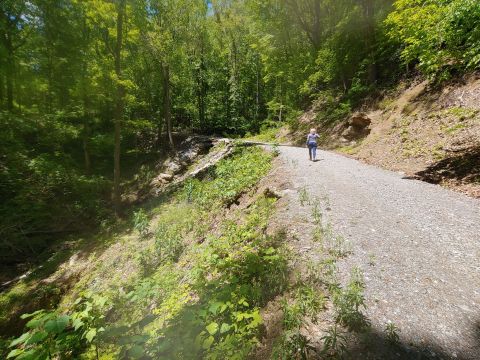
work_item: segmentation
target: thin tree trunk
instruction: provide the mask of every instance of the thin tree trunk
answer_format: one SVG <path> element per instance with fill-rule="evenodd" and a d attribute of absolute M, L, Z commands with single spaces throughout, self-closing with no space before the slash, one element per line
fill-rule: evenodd
<path fill-rule="evenodd" d="M 157 149 L 159 150 L 163 149 L 164 144 L 163 131 L 164 123 L 160 116 L 157 130 Z"/>
<path fill-rule="evenodd" d="M 121 83 L 117 83 L 117 89 L 114 124 L 114 184 L 113 199 L 115 210 L 117 217 L 120 213 L 121 207 L 120 178 L 120 166 L 121 124 L 124 114 L 124 101 L 125 91 L 124 87 Z M 116 45 L 114 54 L 115 62 L 115 72 L 118 80 L 122 80 L 121 61 L 121 53 L 123 42 L 123 26 L 126 0 L 120 0 L 117 6 L 117 24 Z"/>
<path fill-rule="evenodd" d="M 162 67 L 163 72 L 164 90 L 164 115 L 165 123 L 167 127 L 167 131 L 170 149 L 174 150 L 175 147 L 173 139 L 172 130 L 171 107 L 170 83 L 170 70 L 168 64 L 164 64 Z"/>
<path fill-rule="evenodd" d="M 375 40 L 375 27 L 374 4 L 374 0 L 363 0 L 362 4 L 364 13 L 365 29 L 364 40 L 366 49 L 368 52 L 369 59 L 368 68 L 368 80 L 370 84 L 374 84 L 377 79 L 377 70 L 375 60 L 374 46 Z"/>
<path fill-rule="evenodd" d="M 2 108 L 4 103 L 4 95 L 5 97 L 4 90 L 4 73 L 0 72 L 0 108 Z"/>
<path fill-rule="evenodd" d="M 7 105 L 7 109 L 8 111 L 12 111 L 14 110 L 13 99 L 13 79 L 15 67 L 14 66 L 14 60 L 13 49 L 10 45 L 10 48 L 7 47 L 7 52 L 8 52 L 7 56 L 6 77 L 6 89 Z"/>
<path fill-rule="evenodd" d="M 82 138 L 83 146 L 84 158 L 85 172 L 88 176 L 91 172 L 91 166 L 90 145 L 89 147 L 91 131 L 90 124 L 90 104 L 88 95 L 87 84 L 87 63 L 86 59 L 83 59 L 82 64 L 81 84 L 82 88 L 83 106 L 83 140 Z M 88 31 L 86 21 L 86 17 L 84 17 L 83 22 L 83 43 L 87 43 L 88 39 Z"/>
<path fill-rule="evenodd" d="M 201 129 L 203 130 L 205 126 L 205 104 L 206 90 L 206 86 L 204 77 L 205 67 L 204 60 L 203 49 L 202 47 L 202 52 L 200 60 L 200 66 L 198 80 L 199 82 L 198 87 L 199 85 L 198 98 L 198 108 L 200 128 Z"/>
<path fill-rule="evenodd" d="M 4 30 L 0 34 L 0 39 L 2 42 L 6 51 L 5 62 L 6 97 L 6 107 L 9 112 L 14 111 L 14 82 L 15 60 L 14 56 L 16 48 L 15 47 L 12 38 L 12 34 L 16 31 L 17 22 L 13 20 L 11 15 L 8 11 L 8 9 L 4 9 L 2 5 L 2 11 L 0 14 L 0 29 Z"/>
<path fill-rule="evenodd" d="M 48 77 L 47 102 L 46 106 L 48 114 L 49 113 L 51 113 L 53 108 L 53 94 L 52 90 L 53 86 L 53 70 L 52 72 L 53 64 L 53 60 L 51 55 L 49 53 L 48 58 L 49 58 L 48 63 Z"/>
<path fill-rule="evenodd" d="M 83 146 L 84 156 L 85 168 L 85 172 L 88 176 L 91 172 L 91 159 L 90 155 L 89 144 L 90 128 L 88 122 L 88 118 L 84 118 L 83 135 Z"/>
<path fill-rule="evenodd" d="M 257 54 L 256 61 L 256 102 L 254 118 L 255 118 L 255 123 L 257 123 L 258 122 L 260 105 L 260 73 L 259 58 Z"/>
<path fill-rule="evenodd" d="M 319 0 L 315 0 L 314 7 L 314 11 L 315 15 L 312 33 L 313 44 L 316 51 L 319 49 L 321 45 L 321 21 L 320 23 L 321 17 L 321 1 Z"/>

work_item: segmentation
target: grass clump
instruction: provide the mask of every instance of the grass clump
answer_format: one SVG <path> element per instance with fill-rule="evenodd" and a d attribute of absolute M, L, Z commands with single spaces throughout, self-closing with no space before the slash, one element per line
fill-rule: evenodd
<path fill-rule="evenodd" d="M 325 308 L 326 302 L 326 298 L 322 291 L 317 288 L 315 284 L 308 282 L 300 281 L 293 290 L 290 299 L 283 299 L 281 305 L 283 316 L 282 326 L 283 332 L 274 347 L 272 355 L 272 359 L 307 359 L 316 354 L 316 350 L 311 341 L 302 331 L 302 327 L 307 318 L 315 324 L 317 321 L 317 315 Z"/>
<path fill-rule="evenodd" d="M 353 331 L 361 331 L 368 327 L 368 321 L 363 314 L 361 310 L 366 308 L 365 299 L 363 291 L 365 286 L 362 273 L 358 268 L 354 268 L 352 271 L 350 280 L 345 289 L 339 288 L 333 292 L 332 297 L 336 312 L 336 322 L 344 326 Z"/>
<path fill-rule="evenodd" d="M 389 344 L 394 345 L 394 346 L 399 344 L 400 340 L 399 333 L 399 329 L 394 323 L 390 322 L 388 322 L 385 327 L 386 338 Z"/>
<path fill-rule="evenodd" d="M 140 210 L 134 212 L 133 217 L 133 225 L 134 229 L 138 232 L 141 237 L 144 238 L 148 235 L 149 229 L 149 220 L 147 215 L 144 209 L 138 209 Z"/>
<path fill-rule="evenodd" d="M 309 195 L 307 191 L 306 187 L 303 187 L 299 189 L 298 194 L 300 203 L 302 207 L 309 203 Z"/>
<path fill-rule="evenodd" d="M 325 307 L 325 298 L 315 289 L 305 285 L 301 285 L 294 294 L 294 298 L 290 302 L 286 300 L 282 301 L 283 320 L 282 324 L 283 332 L 281 336 L 278 340 L 273 350 L 272 359 L 306 359 L 315 354 L 316 350 L 311 341 L 301 330 L 303 324 L 306 318 L 311 318 L 315 323 L 317 314 Z"/>

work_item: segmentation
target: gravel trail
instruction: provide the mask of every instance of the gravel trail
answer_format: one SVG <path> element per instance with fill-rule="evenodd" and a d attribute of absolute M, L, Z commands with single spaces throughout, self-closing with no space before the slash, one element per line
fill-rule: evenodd
<path fill-rule="evenodd" d="M 390 320 L 400 329 L 401 342 L 408 348 L 427 348 L 427 358 L 480 359 L 480 201 L 450 191 L 437 186 L 414 180 L 401 179 L 403 175 L 383 170 L 330 152 L 319 151 L 317 162 L 313 163 L 307 160 L 307 149 L 291 147 L 280 147 L 280 160 L 283 164 L 279 180 L 283 181 L 287 178 L 293 188 L 283 215 L 291 219 L 298 218 L 302 212 L 296 199 L 298 190 L 305 187 L 310 197 L 328 200 L 327 215 L 335 233 L 342 235 L 351 244 L 352 254 L 339 261 L 340 275 L 345 278 L 353 266 L 359 267 L 365 275 L 367 308 L 366 313 L 375 332 L 381 333 Z"/>

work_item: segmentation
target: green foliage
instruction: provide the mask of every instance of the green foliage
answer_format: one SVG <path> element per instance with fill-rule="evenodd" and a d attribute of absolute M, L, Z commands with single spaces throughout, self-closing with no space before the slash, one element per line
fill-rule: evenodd
<path fill-rule="evenodd" d="M 307 191 L 306 187 L 301 187 L 298 192 L 299 196 L 299 199 L 301 206 L 304 206 L 309 203 L 309 195 Z"/>
<path fill-rule="evenodd" d="M 41 251 L 53 235 L 64 231 L 75 230 L 97 223 L 109 214 L 106 208 L 110 183 L 101 176 L 86 176 L 76 169 L 73 157 L 62 152 L 61 144 L 70 140 L 53 127 L 56 120 L 45 118 L 38 121 L 34 119 L 23 119 L 17 116 L 0 112 L 0 125 L 5 129 L 0 136 L 0 151 L 4 155 L 0 161 L 0 181 L 3 185 L 0 189 L 0 195 L 3 201 L 0 205 L 0 234 L 4 240 L 0 246 L 4 264 L 30 253 Z"/>
<path fill-rule="evenodd" d="M 182 228 L 170 225 L 170 226 L 164 223 L 160 223 L 157 228 L 155 232 L 155 253 L 159 260 L 160 261 L 177 261 L 181 254 L 183 250 L 184 246 L 181 232 Z"/>
<path fill-rule="evenodd" d="M 258 309 L 285 288 L 287 280 L 287 264 L 284 251 L 280 246 L 281 238 L 266 236 L 264 231 L 273 200 L 269 199 L 261 199 L 250 209 L 243 226 L 229 221 L 224 223 L 221 236 L 208 239 L 204 248 L 198 254 L 191 272 L 194 276 L 192 286 L 199 299 L 195 304 L 184 309 L 184 313 L 173 319 L 171 325 L 167 330 L 167 336 L 155 351 L 158 356 L 176 357 L 180 354 L 190 354 L 188 358 L 221 359 L 225 358 L 242 359 L 246 357 L 257 343 L 262 320 Z"/>
<path fill-rule="evenodd" d="M 397 326 L 393 323 L 392 322 L 388 322 L 385 327 L 386 338 L 388 342 L 392 345 L 398 345 L 400 339 L 398 334 L 399 330 Z"/>
<path fill-rule="evenodd" d="M 301 286 L 297 291 L 296 297 L 296 301 L 299 307 L 301 314 L 310 318 L 315 324 L 317 316 L 321 310 L 323 310 L 325 306 L 326 300 L 322 292 L 310 286 Z"/>
<path fill-rule="evenodd" d="M 309 339 L 297 329 L 295 330 L 288 330 L 283 333 L 280 345 L 275 348 L 272 355 L 272 359 L 279 360 L 298 360 L 296 359 L 306 360 L 311 359 L 316 352 L 315 348 Z"/>
<path fill-rule="evenodd" d="M 305 284 L 299 284 L 298 288 L 294 292 L 294 297 L 289 301 L 283 299 L 281 305 L 283 316 L 283 320 L 282 325 L 284 330 L 280 338 L 273 351 L 272 359 L 309 359 L 315 352 L 315 347 L 311 344 L 310 339 L 301 333 L 301 327 L 305 318 L 309 318 L 315 323 L 319 312 L 325 307 L 325 299 L 322 293 L 316 289 Z"/>
<path fill-rule="evenodd" d="M 278 142 L 282 142 L 283 139 L 277 137 L 279 132 L 285 124 L 283 123 L 279 123 L 276 121 L 266 121 L 260 126 L 260 131 L 257 135 L 253 136 L 249 133 L 246 134 L 245 137 L 248 140 L 263 142 L 268 142 L 272 143 Z"/>
<path fill-rule="evenodd" d="M 48 358 L 58 355 L 72 347 L 73 342 L 78 341 L 74 336 L 68 335 L 65 331 L 70 324 L 70 317 L 66 315 L 60 315 L 40 310 L 31 314 L 22 315 L 22 319 L 30 319 L 26 325 L 30 330 L 11 342 L 9 347 L 13 348 L 6 358 L 23 359 Z"/>
<path fill-rule="evenodd" d="M 262 324 L 260 308 L 286 289 L 288 274 L 286 252 L 282 245 L 284 235 L 269 236 L 265 232 L 275 199 L 261 197 L 244 212 L 239 215 L 240 221 L 223 220 L 214 235 L 210 235 L 201 243 L 191 243 L 187 240 L 206 233 L 196 229 L 203 223 L 213 225 L 215 216 L 223 211 L 224 194 L 211 185 L 222 184 L 239 192 L 247 191 L 268 171 L 272 156 L 257 149 L 242 149 L 231 158 L 221 161 L 214 179 L 208 178 L 195 182 L 190 203 L 185 189 L 181 189 L 167 202 L 154 209 L 156 225 L 155 236 L 140 243 L 135 242 L 135 249 L 142 245 L 142 251 L 137 258 L 144 266 L 132 280 L 121 285 L 111 284 L 108 298 L 96 294 L 97 287 L 106 286 L 99 277 L 91 290 L 83 292 L 70 309 L 67 325 L 58 328 L 47 342 L 40 340 L 34 345 L 15 344 L 15 357 L 26 351 L 49 352 L 55 357 L 94 358 L 150 358 L 219 359 L 245 359 L 259 341 Z M 237 167 L 247 167 L 255 175 L 240 183 L 228 184 L 231 174 L 240 171 Z M 204 202 L 198 195 L 197 188 L 209 191 L 209 200 L 218 207 L 204 211 Z M 21 342 L 44 328 L 41 322 L 37 330 L 29 330 Z M 59 317 L 56 312 L 40 312 L 48 315 L 44 322 Z M 139 211 L 144 219 L 153 216 L 145 211 Z"/>
<path fill-rule="evenodd" d="M 71 317 L 73 329 L 80 334 L 82 339 L 86 340 L 88 344 L 94 343 L 98 347 L 98 338 L 105 330 L 105 317 L 109 307 L 108 300 L 106 297 L 96 294 L 91 291 L 86 291 L 74 302 L 74 311 Z"/>
<path fill-rule="evenodd" d="M 201 312 L 200 319 L 206 326 L 197 336 L 195 340 L 198 345 L 203 349 L 206 354 L 205 358 L 210 359 L 220 359 L 224 358 L 239 359 L 245 358 L 256 344 L 259 327 L 262 323 L 262 319 L 259 312 L 259 308 L 251 308 L 245 298 L 240 298 L 233 292 L 226 301 L 211 300 L 208 304 L 208 308 L 206 312 Z"/>
<path fill-rule="evenodd" d="M 420 69 L 427 75 L 434 76 L 439 80 L 447 79 L 456 71 L 462 71 L 479 68 L 480 62 L 480 29 L 478 25 L 480 18 L 480 4 L 474 0 L 452 0 L 448 1 L 438 0 L 396 0 L 395 5 L 395 11 L 388 16 L 387 23 L 389 25 L 391 38 L 399 39 L 402 45 L 402 59 L 406 64 L 418 63 Z"/>
<path fill-rule="evenodd" d="M 270 168 L 272 155 L 256 148 L 250 149 L 240 148 L 235 149 L 235 154 L 230 158 L 223 161 L 208 175 L 212 181 L 204 182 L 198 180 L 190 181 L 184 189 L 184 197 L 205 208 L 210 208 L 215 205 L 232 205 L 242 193 L 253 187 Z"/>
<path fill-rule="evenodd" d="M 336 288 L 332 294 L 336 312 L 336 321 L 341 324 L 349 328 L 350 330 L 359 331 L 365 330 L 369 325 L 368 321 L 362 313 L 361 309 L 366 307 L 365 300 L 363 292 L 364 288 L 364 283 L 363 276 L 359 269 L 355 268 L 352 271 L 350 280 L 345 289 Z"/>
<path fill-rule="evenodd" d="M 271 151 L 273 156 L 276 157 L 280 155 L 279 143 L 278 145 L 278 143 L 274 143 L 272 146 Z"/>
<path fill-rule="evenodd" d="M 351 113 L 352 109 L 351 101 L 347 98 L 345 96 L 341 96 L 337 91 L 333 90 L 326 90 L 319 92 L 317 96 L 316 105 L 320 110 L 317 115 L 317 120 L 318 120 L 324 123 L 333 123 L 339 120 L 343 120 Z"/>
<path fill-rule="evenodd" d="M 299 329 L 302 323 L 302 314 L 300 306 L 296 302 L 290 303 L 287 300 L 283 299 L 281 303 L 283 315 L 283 328 L 286 330 Z"/>
<path fill-rule="evenodd" d="M 142 238 L 144 238 L 148 235 L 149 229 L 149 220 L 147 215 L 144 209 L 138 209 L 140 210 L 134 212 L 133 217 L 133 226 L 135 230 L 139 233 Z"/>
<path fill-rule="evenodd" d="M 10 343 L 9 347 L 13 348 L 7 356 L 7 359 L 49 359 L 67 355 L 71 357 L 76 357 L 87 347 L 92 343 L 96 344 L 96 336 L 105 330 L 102 325 L 105 315 L 107 299 L 101 296 L 87 292 L 75 302 L 75 309 L 70 315 L 62 314 L 40 310 L 30 314 L 25 314 L 20 317 L 23 319 L 29 319 L 25 327 L 29 330 Z"/>
<path fill-rule="evenodd" d="M 320 205 L 320 203 L 318 199 L 316 199 L 313 201 L 312 208 L 312 217 L 315 224 L 316 225 L 322 225 L 322 215 Z"/>
<path fill-rule="evenodd" d="M 345 335 L 342 334 L 338 329 L 337 325 L 332 326 L 327 332 L 327 334 L 322 337 L 324 343 L 322 351 L 322 354 L 328 358 L 338 359 L 342 359 L 347 352 L 346 339 Z"/>

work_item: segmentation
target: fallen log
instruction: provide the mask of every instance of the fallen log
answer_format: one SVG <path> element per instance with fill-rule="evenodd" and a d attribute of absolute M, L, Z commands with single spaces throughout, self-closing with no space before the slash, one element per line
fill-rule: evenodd
<path fill-rule="evenodd" d="M 226 158 L 232 154 L 235 146 L 229 139 L 220 139 L 216 142 L 222 142 L 222 141 L 226 143 L 225 147 L 217 152 L 208 155 L 204 158 L 200 160 L 195 169 L 187 173 L 176 178 L 171 182 L 162 187 L 153 189 L 152 190 L 151 194 L 155 196 L 159 196 L 165 193 L 172 191 L 178 187 L 187 180 L 198 177 L 202 175 L 207 172 L 210 168 L 215 167 L 217 163 Z"/>
<path fill-rule="evenodd" d="M 206 163 L 202 165 L 187 175 L 187 178 L 196 177 L 204 173 L 214 166 L 220 161 L 226 158 L 232 154 L 234 148 L 234 144 L 228 143 L 224 149 L 218 153 L 213 155 L 211 159 Z"/>

